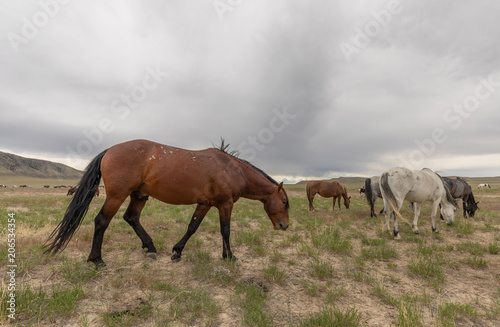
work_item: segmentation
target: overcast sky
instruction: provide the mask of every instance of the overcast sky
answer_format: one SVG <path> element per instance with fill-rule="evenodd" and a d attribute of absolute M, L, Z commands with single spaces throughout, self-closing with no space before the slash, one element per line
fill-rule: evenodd
<path fill-rule="evenodd" d="M 389 168 L 402 165 L 415 169 L 428 167 L 445 175 L 478 176 L 500 176 L 500 18 L 500 2 L 496 0 L 459 1 L 373 1 L 226 0 L 204 1 L 123 1 L 44 0 L 34 1 L 0 1 L 0 151 L 62 162 L 83 170 L 89 160 L 104 149 L 120 142 L 140 138 L 189 149 L 203 149 L 219 143 L 222 136 L 244 157 L 279 180 L 379 175 Z"/>

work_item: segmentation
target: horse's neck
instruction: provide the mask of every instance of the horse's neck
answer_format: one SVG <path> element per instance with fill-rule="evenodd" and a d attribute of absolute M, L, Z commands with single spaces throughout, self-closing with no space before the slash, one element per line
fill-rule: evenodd
<path fill-rule="evenodd" d="M 264 176 L 260 173 L 251 167 L 243 163 L 243 172 L 246 178 L 246 186 L 243 192 L 242 197 L 251 199 L 256 200 L 264 201 L 270 194 L 276 190 L 277 186 L 275 185 Z"/>

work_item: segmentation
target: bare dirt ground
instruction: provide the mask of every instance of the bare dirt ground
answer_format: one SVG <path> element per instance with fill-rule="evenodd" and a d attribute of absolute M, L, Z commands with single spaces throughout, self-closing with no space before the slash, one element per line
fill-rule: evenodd
<path fill-rule="evenodd" d="M 157 201 L 150 202 L 151 212 L 145 212 L 142 221 L 158 248 L 158 259 L 146 258 L 136 234 L 116 216 L 107 232 L 102 254 L 107 265 L 82 285 L 84 295 L 77 302 L 73 313 L 69 315 L 57 314 L 49 317 L 35 310 L 14 321 L 4 320 L 1 325 L 62 326 L 101 326 L 105 325 L 152 326 L 186 326 L 191 325 L 244 326 L 244 311 L 235 287 L 243 283 L 257 285 L 266 295 L 265 309 L 275 326 L 295 326 L 328 307 L 334 307 L 344 311 L 354 307 L 361 316 L 361 326 L 395 326 L 404 312 L 403 304 L 411 305 L 421 318 L 415 320 L 422 326 L 444 326 L 450 321 L 457 326 L 500 326 L 500 255 L 488 251 L 490 244 L 500 244 L 500 192 L 476 192 L 480 208 L 475 218 L 463 219 L 460 208 L 456 214 L 456 227 L 450 228 L 439 221 L 440 234 L 431 234 L 428 208 L 423 210 L 419 226 L 422 234 L 414 235 L 409 227 L 400 222 L 402 240 L 393 240 L 385 229 L 383 218 L 369 218 L 369 209 L 364 198 L 351 189 L 352 197 L 351 209 L 331 212 L 331 200 L 316 198 L 317 212 L 308 213 L 306 195 L 299 186 L 289 187 L 288 193 L 293 205 L 290 214 L 290 228 L 285 232 L 273 231 L 260 203 L 245 200 L 233 215 L 231 243 L 233 252 L 239 258 L 236 265 L 220 260 L 222 247 L 216 210 L 209 216 L 186 246 L 181 262 L 173 263 L 170 258 L 172 247 L 184 233 L 192 210 L 189 206 L 178 213 L 165 212 L 170 207 Z M 55 285 L 74 286 L 73 282 L 63 271 L 68 262 L 81 264 L 80 269 L 90 271 L 94 267 L 84 262 L 90 250 L 93 231 L 93 216 L 104 198 L 96 199 L 86 220 L 63 253 L 52 257 L 42 256 L 41 246 L 60 219 L 67 202 L 64 189 L 5 189 L 0 191 L 1 215 L 13 212 L 18 216 L 16 234 L 19 256 L 23 263 L 16 280 L 18 289 L 40 287 L 50 293 Z M 195 290 L 205 290 L 220 308 L 213 319 L 205 313 L 191 319 L 172 309 L 182 295 Z M 410 266 L 417 261 L 419 248 L 432 249 L 431 260 L 444 259 L 440 264 L 445 279 L 437 285 L 432 285 L 433 275 L 421 276 L 411 273 Z M 343 239 L 348 239 L 352 246 L 347 253 L 337 253 L 313 244 L 312 237 L 325 231 L 327 227 L 338 228 Z M 395 250 L 396 255 L 389 258 L 363 257 L 363 249 L 368 249 L 363 239 L 386 239 L 388 247 Z M 449 304 L 473 310 L 477 314 L 467 314 L 455 309 L 452 320 L 444 320 L 441 308 Z M 42 211 L 38 197 L 54 196 L 58 200 L 47 205 L 63 207 L 54 213 Z M 198 252 L 209 253 L 209 260 L 204 271 L 200 272 L 194 256 Z M 237 239 L 247 231 L 255 231 L 261 247 Z M 317 262 L 330 264 L 332 271 L 325 277 L 314 273 L 313 268 Z M 23 216 L 35 217 L 40 211 L 47 223 L 23 224 Z M 476 256 L 462 249 L 464 244 L 480 246 L 483 250 Z M 268 272 L 273 267 L 285 277 Z M 111 321 L 104 319 L 105 314 L 117 319 Z M 2 266 L 1 275 L 6 276 L 6 268 Z M 410 219 L 410 213 L 407 209 L 403 214 Z M 147 306 L 146 314 L 137 313 Z"/>

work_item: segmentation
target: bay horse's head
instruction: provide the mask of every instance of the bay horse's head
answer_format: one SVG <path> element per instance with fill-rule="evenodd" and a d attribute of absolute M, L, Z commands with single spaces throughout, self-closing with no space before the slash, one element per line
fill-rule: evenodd
<path fill-rule="evenodd" d="M 349 209 L 351 196 L 344 196 L 344 204 L 347 209 Z"/>
<path fill-rule="evenodd" d="M 351 196 L 348 195 L 348 190 L 346 186 L 342 184 L 341 184 L 343 191 L 342 195 L 344 199 L 344 204 L 347 209 L 349 209 Z"/>
<path fill-rule="evenodd" d="M 289 221 L 289 217 L 288 213 L 289 209 L 289 203 L 288 198 L 286 192 L 283 187 L 283 182 L 281 182 L 271 194 L 263 201 L 265 210 L 269 217 L 272 223 L 275 230 L 279 229 L 284 230 L 288 229 Z"/>

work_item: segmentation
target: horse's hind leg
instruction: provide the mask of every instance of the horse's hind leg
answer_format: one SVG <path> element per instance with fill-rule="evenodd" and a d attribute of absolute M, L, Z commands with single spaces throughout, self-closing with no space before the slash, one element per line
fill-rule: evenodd
<path fill-rule="evenodd" d="M 210 210 L 211 206 L 207 205 L 198 204 L 189 224 L 187 231 L 180 241 L 173 247 L 172 252 L 175 252 L 171 258 L 174 261 L 178 261 L 181 259 L 181 255 L 182 251 L 190 237 L 194 234 L 207 213 Z"/>
<path fill-rule="evenodd" d="M 418 219 L 420 215 L 421 209 L 421 203 L 415 203 L 417 202 L 413 203 L 412 208 L 414 212 L 414 219 L 412 225 L 412 230 L 415 234 L 419 234 L 419 230 L 417 225 L 418 223 Z"/>
<path fill-rule="evenodd" d="M 95 224 L 95 229 L 93 239 L 92 247 L 87 261 L 94 262 L 97 267 L 104 266 L 104 262 L 102 259 L 101 252 L 103 240 L 104 233 L 108 226 L 111 220 L 118 210 L 125 199 L 108 197 L 100 211 L 94 220 Z"/>
<path fill-rule="evenodd" d="M 440 233 L 439 232 L 436 227 L 436 217 L 439 206 L 439 202 L 437 201 L 436 201 L 432 203 L 431 213 L 431 217 L 432 231 L 436 233 Z"/>
<path fill-rule="evenodd" d="M 152 258 L 156 260 L 156 249 L 151 238 L 140 223 L 140 215 L 147 201 L 148 197 L 140 197 L 135 193 L 130 194 L 130 203 L 124 215 L 124 219 L 134 230 L 142 242 L 142 249 L 147 248 L 147 255 Z"/>
<path fill-rule="evenodd" d="M 309 211 L 314 211 L 315 209 L 313 205 L 313 201 L 315 196 L 314 192 L 313 194 L 312 192 L 308 198 L 309 204 Z"/>

